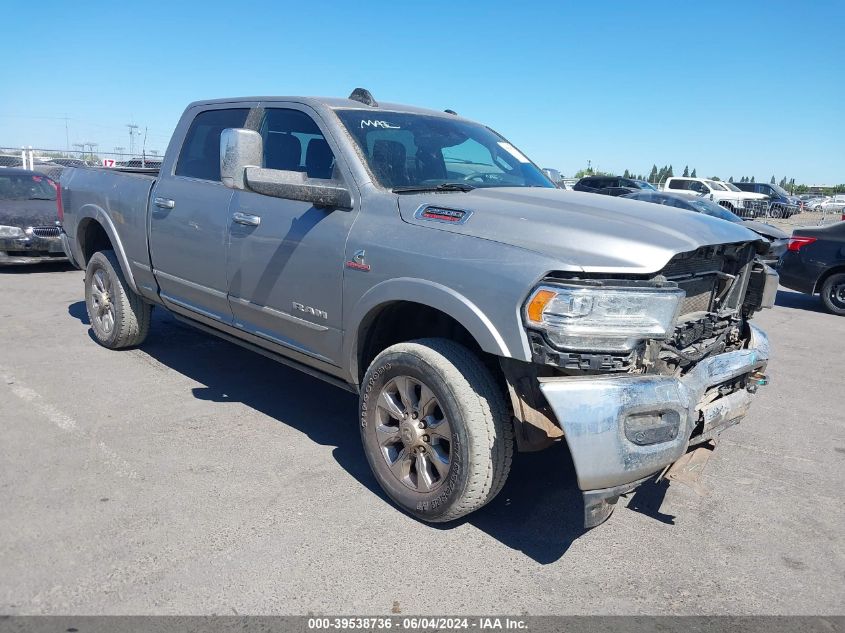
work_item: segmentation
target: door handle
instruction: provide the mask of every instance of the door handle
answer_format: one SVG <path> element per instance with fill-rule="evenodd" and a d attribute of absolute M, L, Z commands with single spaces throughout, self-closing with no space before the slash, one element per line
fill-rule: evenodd
<path fill-rule="evenodd" d="M 261 220 L 260 216 L 252 214 L 241 212 L 235 212 L 233 215 L 233 221 L 236 223 L 248 226 L 259 226 Z"/>
<path fill-rule="evenodd" d="M 155 206 L 164 209 L 173 209 L 175 206 L 175 201 L 171 199 L 167 199 L 162 197 L 155 197 L 154 202 Z"/>

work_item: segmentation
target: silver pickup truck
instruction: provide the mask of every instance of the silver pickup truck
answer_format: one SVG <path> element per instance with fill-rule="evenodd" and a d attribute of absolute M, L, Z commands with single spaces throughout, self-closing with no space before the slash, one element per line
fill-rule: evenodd
<path fill-rule="evenodd" d="M 569 447 L 583 497 L 586 527 L 606 520 L 619 496 L 658 473 L 745 416 L 751 396 L 764 381 L 769 349 L 766 335 L 750 321 L 753 313 L 772 304 L 778 276 L 755 258 L 760 238 L 743 227 L 702 215 L 619 198 L 559 190 L 522 152 L 493 130 L 454 114 L 378 102 L 360 88 L 347 99 L 264 97 L 215 100 L 191 103 L 180 120 L 158 173 L 127 173 L 102 169 L 68 169 L 61 179 L 63 241 L 71 260 L 85 271 L 85 298 L 95 340 L 112 350 L 141 344 L 148 332 L 152 306 L 164 307 L 179 319 L 360 395 L 359 430 L 374 477 L 400 508 L 425 521 L 450 521 L 482 507 L 503 488 L 515 450 L 534 451 L 562 441 Z"/>

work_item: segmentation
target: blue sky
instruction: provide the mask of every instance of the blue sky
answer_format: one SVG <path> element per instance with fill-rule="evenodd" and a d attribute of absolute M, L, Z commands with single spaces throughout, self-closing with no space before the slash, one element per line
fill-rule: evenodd
<path fill-rule="evenodd" d="M 368 87 L 377 99 L 453 110 L 494 127 L 538 163 L 571 174 L 588 163 L 603 170 L 648 172 L 653 164 L 672 164 L 678 174 L 686 164 L 707 176 L 795 177 L 798 183 L 845 183 L 845 2 L 607 2 L 349 2 L 75 2 L 43 0 L 35 6 L 22 2 L 6 2 L 3 13 L 5 61 L 0 76 L 0 146 L 65 147 L 65 115 L 70 142 L 96 141 L 102 150 L 129 145 L 126 123 L 133 121 L 148 128 L 147 148 L 163 150 L 185 104 L 196 99 L 243 95 L 290 94 L 345 96 L 356 86 Z"/>

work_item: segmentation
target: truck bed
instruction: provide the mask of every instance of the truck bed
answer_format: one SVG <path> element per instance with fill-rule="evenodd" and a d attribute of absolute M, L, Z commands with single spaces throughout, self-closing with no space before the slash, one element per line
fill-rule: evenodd
<path fill-rule="evenodd" d="M 111 233 L 110 239 L 118 241 L 125 256 L 124 264 L 130 269 L 137 280 L 150 278 L 150 262 L 147 241 L 147 218 L 150 195 L 157 178 L 157 171 L 129 169 L 131 171 L 100 168 L 68 168 L 63 173 L 60 180 L 64 213 L 64 226 L 71 244 L 76 243 L 76 231 L 85 226 L 84 218 L 95 219 Z"/>

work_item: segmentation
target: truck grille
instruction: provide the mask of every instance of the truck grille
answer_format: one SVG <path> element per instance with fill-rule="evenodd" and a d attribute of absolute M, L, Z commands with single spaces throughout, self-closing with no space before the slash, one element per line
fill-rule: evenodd
<path fill-rule="evenodd" d="M 60 228 L 55 226 L 40 226 L 32 228 L 32 234 L 39 237 L 46 238 L 56 238 L 60 236 Z"/>
<path fill-rule="evenodd" d="M 747 265 L 754 256 L 753 245 L 726 245 L 724 246 L 706 247 L 674 257 L 660 273 L 669 280 L 674 282 L 687 293 L 679 312 L 682 316 L 697 312 L 709 312 L 717 309 L 735 308 L 741 305 L 748 269 Z M 723 295 L 721 303 L 717 306 L 715 301 L 721 291 Z M 727 285 L 736 282 L 730 291 L 726 291 Z M 727 275 L 733 276 L 733 281 Z"/>

